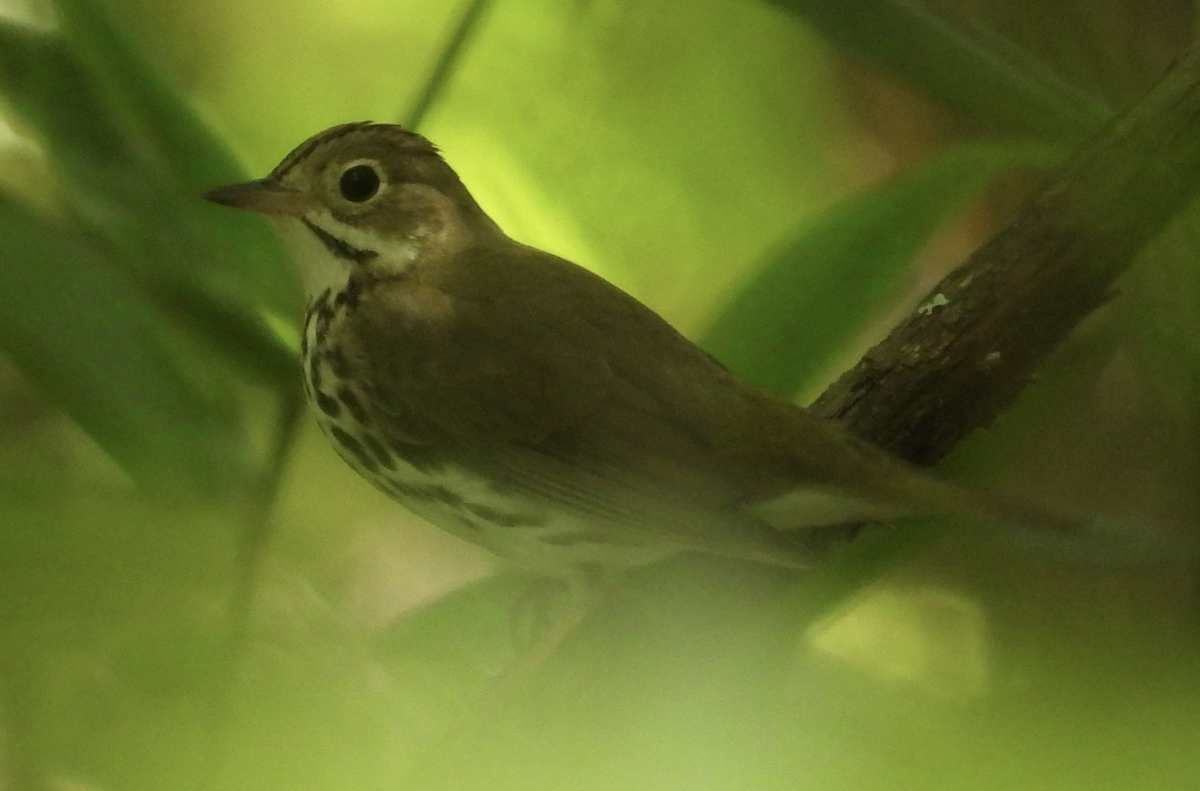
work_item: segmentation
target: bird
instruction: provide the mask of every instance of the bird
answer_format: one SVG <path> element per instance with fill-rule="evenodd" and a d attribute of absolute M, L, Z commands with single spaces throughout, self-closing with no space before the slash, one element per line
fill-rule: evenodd
<path fill-rule="evenodd" d="M 964 487 L 909 464 L 792 402 L 741 380 L 642 302 L 583 267 L 509 237 L 484 211 L 436 147 L 426 137 L 397 125 L 362 122 L 333 126 L 298 145 L 265 178 L 212 189 L 206 199 L 269 218 L 301 273 L 307 302 L 301 345 L 304 391 L 322 430 L 342 458 L 366 480 L 427 521 L 537 575 L 567 581 L 607 577 L 681 553 L 701 553 L 803 570 L 824 560 L 830 527 L 926 515 L 961 515 L 986 524 L 1018 524 L 1074 541 L 1089 533 L 1087 521 L 1041 509 L 1011 496 Z"/>

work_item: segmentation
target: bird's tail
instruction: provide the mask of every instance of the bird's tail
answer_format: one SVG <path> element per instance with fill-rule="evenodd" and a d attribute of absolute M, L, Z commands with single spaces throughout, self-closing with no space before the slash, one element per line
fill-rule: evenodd
<path fill-rule="evenodd" d="M 927 515 L 958 515 L 998 536 L 1067 562 L 1106 566 L 1133 566 L 1190 561 L 1200 556 L 1200 543 L 1180 530 L 1172 530 L 1161 523 L 1139 517 L 1085 512 L 1045 505 L 1030 499 L 993 491 L 962 486 L 917 468 L 912 468 L 903 474 L 905 499 Z"/>

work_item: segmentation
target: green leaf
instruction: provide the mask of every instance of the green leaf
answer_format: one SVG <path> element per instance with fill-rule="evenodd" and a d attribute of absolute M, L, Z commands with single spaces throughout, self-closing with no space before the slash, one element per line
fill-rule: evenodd
<path fill-rule="evenodd" d="M 101 3 L 90 0 L 56 0 L 55 5 L 68 45 L 101 87 L 112 115 L 145 160 L 153 162 L 155 177 L 164 177 L 163 189 L 170 200 L 161 219 L 172 223 L 172 233 L 178 235 L 180 224 L 204 244 L 194 248 L 195 254 L 175 258 L 177 270 L 191 273 L 207 291 L 244 292 L 244 304 L 237 307 L 241 312 L 260 304 L 282 316 L 297 316 L 302 305 L 296 276 L 274 235 L 263 222 L 232 221 L 228 214 L 205 205 L 198 196 L 215 186 L 244 180 L 248 177 L 235 156 L 199 116 L 189 102 L 110 19 Z M 234 289 L 206 282 L 213 280 L 238 280 Z M 161 204 L 157 201 L 143 206 L 152 217 Z M 270 341 L 263 337 L 258 344 L 265 347 Z"/>
<path fill-rule="evenodd" d="M 89 0 L 54 0 L 61 30 L 70 46 L 104 90 L 111 112 L 125 129 L 147 146 L 178 181 L 194 195 L 216 185 L 244 179 L 243 169 L 229 150 L 199 118 L 190 104 L 146 59 L 130 40 L 111 22 L 100 3 Z"/>
<path fill-rule="evenodd" d="M 224 396 L 209 396 L 186 372 L 172 343 L 171 328 L 155 306 L 123 273 L 63 229 L 52 225 L 15 200 L 0 195 L 0 239 L 5 240 L 5 265 L 0 268 L 0 345 L 22 372 L 140 482 L 154 489 L 189 490 L 203 494 L 228 491 L 245 479 L 246 471 L 240 427 L 224 407 Z"/>
<path fill-rule="evenodd" d="M 75 40 L 93 31 L 96 39 L 83 48 L 91 54 L 85 59 L 59 34 L 0 22 L 0 91 L 17 114 L 33 129 L 54 167 L 63 192 L 78 221 L 108 241 L 119 254 L 119 261 L 169 291 L 194 290 L 236 300 L 229 309 L 251 315 L 262 307 L 279 316 L 298 316 L 301 304 L 297 279 L 279 244 L 264 223 L 233 216 L 201 200 L 200 189 L 243 178 L 240 171 L 179 95 L 174 93 L 108 29 L 90 17 L 91 28 L 76 20 Z M 254 345 L 266 349 L 277 339 L 265 334 Z M 112 61 L 96 66 L 99 51 L 114 53 Z M 71 6 L 76 16 L 91 5 L 77 2 Z"/>
<path fill-rule="evenodd" d="M 60 170 L 71 183 L 84 186 L 84 192 L 92 192 L 87 185 L 114 181 L 124 170 L 134 164 L 121 130 L 108 113 L 101 93 L 93 78 L 56 34 L 0 20 L 0 90 L 10 108 L 36 132 L 39 141 L 52 157 Z"/>
<path fill-rule="evenodd" d="M 167 284 L 155 294 L 157 301 L 199 337 L 207 342 L 248 380 L 281 391 L 293 390 L 299 393 L 299 339 L 287 331 L 290 327 L 278 328 L 260 311 L 255 311 L 234 295 L 213 293 L 204 288 L 182 288 Z"/>
<path fill-rule="evenodd" d="M 879 308 L 907 274 L 907 264 L 936 229 L 971 196 L 1000 174 L 1018 167 L 1048 168 L 1061 160 L 1061 150 L 1041 144 L 982 144 L 950 148 L 921 166 L 876 189 L 849 199 L 770 255 L 758 273 L 714 321 L 700 343 L 740 376 L 787 397 L 794 396 L 832 357 L 847 336 Z"/>
<path fill-rule="evenodd" d="M 893 71 L 947 105 L 971 117 L 1010 132 L 1065 142 L 1076 142 L 1098 130 L 1111 112 L 1096 98 L 1066 82 L 1051 69 L 1009 41 L 983 28 L 972 29 L 969 35 L 906 0 L 772 0 L 777 5 L 801 16 L 834 42 Z"/>

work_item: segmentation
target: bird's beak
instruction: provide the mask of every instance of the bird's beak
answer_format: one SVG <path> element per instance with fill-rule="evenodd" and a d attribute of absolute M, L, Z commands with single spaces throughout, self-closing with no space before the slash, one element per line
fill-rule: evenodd
<path fill-rule="evenodd" d="M 269 215 L 280 215 L 301 216 L 317 207 L 317 202 L 306 194 L 286 186 L 271 177 L 258 180 L 220 187 L 207 191 L 203 197 L 210 201 L 238 209 Z"/>

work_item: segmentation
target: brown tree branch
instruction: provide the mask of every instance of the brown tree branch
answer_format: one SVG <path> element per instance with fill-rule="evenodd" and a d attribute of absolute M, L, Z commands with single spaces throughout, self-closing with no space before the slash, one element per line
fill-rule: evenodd
<path fill-rule="evenodd" d="M 927 302 L 820 396 L 811 409 L 913 462 L 928 464 L 938 461 L 971 430 L 988 425 L 1017 397 L 1039 365 L 1085 316 L 1107 299 L 1114 282 L 1140 251 L 1200 190 L 1200 49 L 1181 57 L 1142 100 L 1113 121 L 1037 192 L 1017 217 L 936 287 Z"/>

